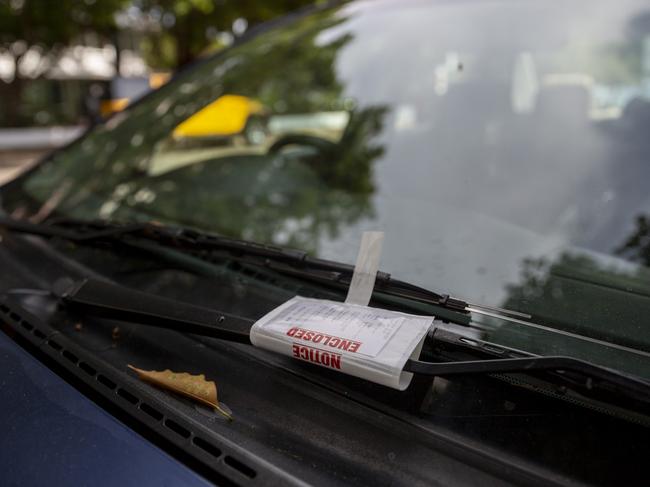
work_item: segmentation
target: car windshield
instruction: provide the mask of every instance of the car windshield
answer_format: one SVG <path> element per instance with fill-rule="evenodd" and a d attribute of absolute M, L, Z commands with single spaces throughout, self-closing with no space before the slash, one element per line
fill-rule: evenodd
<path fill-rule="evenodd" d="M 50 158 L 3 193 L 3 209 L 12 215 L 45 218 L 51 213 L 85 219 L 155 221 L 192 227 L 229 236 L 299 248 L 324 258 L 353 263 L 364 230 L 385 231 L 381 268 L 396 277 L 480 303 L 505 307 L 533 315 L 534 322 L 650 353 L 650 139 L 646 132 L 650 119 L 650 9 L 645 1 L 591 2 L 394 2 L 359 2 L 322 10 L 259 34 L 179 74 L 173 81 L 91 131 L 88 135 Z"/>

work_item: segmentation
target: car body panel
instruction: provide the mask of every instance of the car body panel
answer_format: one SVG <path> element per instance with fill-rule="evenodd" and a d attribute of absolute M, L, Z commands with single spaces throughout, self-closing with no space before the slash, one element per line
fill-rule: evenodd
<path fill-rule="evenodd" d="M 102 486 L 127 485 L 152 486 L 175 485 L 198 486 L 211 485 L 207 481 L 139 435 L 80 393 L 24 350 L 4 333 L 0 333 L 0 366 L 3 372 L 0 378 L 0 438 L 2 485 L 85 485 Z"/>

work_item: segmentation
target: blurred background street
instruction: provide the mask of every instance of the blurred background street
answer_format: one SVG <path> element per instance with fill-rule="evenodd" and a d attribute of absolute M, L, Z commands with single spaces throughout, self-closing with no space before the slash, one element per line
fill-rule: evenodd
<path fill-rule="evenodd" d="M 230 45 L 256 25 L 314 2 L 303 0 L 274 0 L 270 2 L 246 0 L 61 0 L 55 3 L 48 0 L 12 0 L 0 3 L 0 184 L 9 179 L 52 149 L 73 140 L 89 126 L 120 110 L 145 93 L 162 85 L 179 69 Z"/>

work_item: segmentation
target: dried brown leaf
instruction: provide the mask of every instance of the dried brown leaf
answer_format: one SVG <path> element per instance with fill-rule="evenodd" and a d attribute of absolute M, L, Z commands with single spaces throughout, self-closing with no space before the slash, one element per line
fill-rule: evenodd
<path fill-rule="evenodd" d="M 163 371 L 146 371 L 128 364 L 128 367 L 136 372 L 140 379 L 151 383 L 158 386 L 189 397 L 199 402 L 216 410 L 228 419 L 232 421 L 232 416 L 220 406 L 217 396 L 217 390 L 215 382 L 206 380 L 204 374 L 196 375 L 174 372 L 168 369 Z"/>

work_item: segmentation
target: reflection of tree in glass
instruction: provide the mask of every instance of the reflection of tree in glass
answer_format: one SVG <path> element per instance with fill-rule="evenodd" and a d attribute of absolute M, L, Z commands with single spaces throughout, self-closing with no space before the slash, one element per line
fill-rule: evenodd
<path fill-rule="evenodd" d="M 325 30 L 343 22 L 344 18 L 335 18 L 328 12 L 304 20 L 292 28 L 288 28 L 254 40 L 240 49 L 235 50 L 233 54 L 240 56 L 240 61 L 236 67 L 225 74 L 222 81 L 224 92 L 239 94 L 255 98 L 276 113 L 306 113 L 316 111 L 341 109 L 342 103 L 341 96 L 342 86 L 336 75 L 335 64 L 340 49 L 353 39 L 352 35 L 346 34 L 325 43 L 317 41 L 318 36 Z"/>
<path fill-rule="evenodd" d="M 520 283 L 507 286 L 508 297 L 503 302 L 503 307 L 530 313 L 534 322 L 596 338 L 625 345 L 650 349 L 650 330 L 647 326 L 647 318 L 650 314 L 650 286 L 646 269 L 640 268 L 635 271 L 627 271 L 604 264 L 587 255 L 565 252 L 552 262 L 545 258 L 526 259 L 522 262 Z"/>
<path fill-rule="evenodd" d="M 155 219 L 168 223 L 192 226 L 226 235 L 296 247 L 315 252 L 320 239 L 326 235 L 335 238 L 342 227 L 372 213 L 370 197 L 374 189 L 372 163 L 383 154 L 383 148 L 376 143 L 375 136 L 381 132 L 387 108 L 382 106 L 358 107 L 350 112 L 351 102 L 343 97 L 343 83 L 337 78 L 336 61 L 339 51 L 353 38 L 348 34 L 325 38 L 322 32 L 343 22 L 343 18 L 325 12 L 302 20 L 280 31 L 272 31 L 233 49 L 227 55 L 199 66 L 176 83 L 165 86 L 145 101 L 98 130 L 80 146 L 65 153 L 64 158 L 30 183 L 35 193 L 40 184 L 45 195 L 59 175 L 73 178 L 76 186 L 60 208 L 82 218 L 106 217 L 118 220 Z M 306 115 L 322 112 L 349 112 L 348 122 L 337 143 L 311 134 L 312 144 L 301 144 L 300 139 L 267 154 L 253 153 L 214 152 L 209 158 L 154 177 L 143 171 L 159 143 L 165 140 L 178 124 L 224 94 L 242 95 L 260 102 L 272 113 Z M 290 129 L 277 137 L 292 136 Z"/>
<path fill-rule="evenodd" d="M 324 166 L 327 169 L 322 172 L 322 176 L 327 183 L 335 187 L 340 187 L 362 194 L 368 194 L 374 191 L 372 176 L 372 161 L 384 154 L 384 147 L 369 142 L 374 136 L 380 133 L 383 127 L 383 120 L 388 110 L 387 107 L 370 107 L 351 114 L 350 120 L 341 140 L 334 149 L 330 163 Z"/>
<path fill-rule="evenodd" d="M 636 229 L 632 235 L 626 239 L 622 245 L 616 249 L 616 253 L 621 255 L 634 262 L 638 262 L 646 266 L 650 267 L 650 217 L 643 215 L 639 215 L 636 220 Z"/>
<path fill-rule="evenodd" d="M 351 113 L 347 126 L 339 142 L 335 143 L 323 140 L 319 143 L 319 138 L 314 136 L 288 135 L 285 140 L 294 141 L 295 145 L 301 145 L 301 139 L 305 139 L 305 145 L 318 147 L 316 153 L 306 159 L 311 167 L 328 186 L 360 194 L 371 194 L 374 190 L 372 179 L 372 161 L 384 154 L 384 147 L 371 143 L 372 139 L 382 131 L 384 117 L 388 111 L 387 107 L 376 106 L 362 109 Z"/>
<path fill-rule="evenodd" d="M 336 76 L 334 64 L 338 51 L 352 38 L 348 34 L 327 42 L 317 42 L 317 38 L 324 30 L 345 20 L 329 11 L 297 21 L 281 30 L 266 33 L 180 75 L 178 81 L 164 86 L 141 103 L 116 116 L 104 126 L 100 126 L 82 142 L 59 154 L 56 161 L 44 165 L 26 181 L 26 191 L 39 200 L 44 201 L 52 190 L 68 179 L 72 182 L 71 195 L 60 204 L 59 209 L 83 217 L 111 216 L 114 212 L 102 212 L 107 199 L 115 200 L 114 190 L 120 189 L 119 201 L 114 201 L 118 206 L 129 200 L 123 192 L 135 193 L 146 180 L 142 173 L 161 142 L 167 139 L 177 125 L 224 94 L 240 94 L 257 100 L 276 111 L 308 112 L 313 111 L 340 110 L 345 103 L 341 99 L 342 87 Z"/>
<path fill-rule="evenodd" d="M 132 189 L 120 208 L 113 216 L 117 218 L 132 218 L 135 212 L 143 211 L 142 217 L 193 226 L 231 236 L 292 246 L 316 252 L 319 239 L 325 235 L 336 237 L 342 225 L 348 224 L 372 213 L 369 198 L 373 191 L 372 164 L 383 152 L 383 148 L 372 143 L 373 137 L 382 129 L 383 108 L 371 107 L 351 115 L 351 122 L 342 139 L 328 154 L 313 156 L 290 152 L 273 154 L 220 157 L 176 170 L 148 180 L 145 186 Z M 157 196 L 152 200 L 138 199 L 134 195 L 143 191 Z"/>

